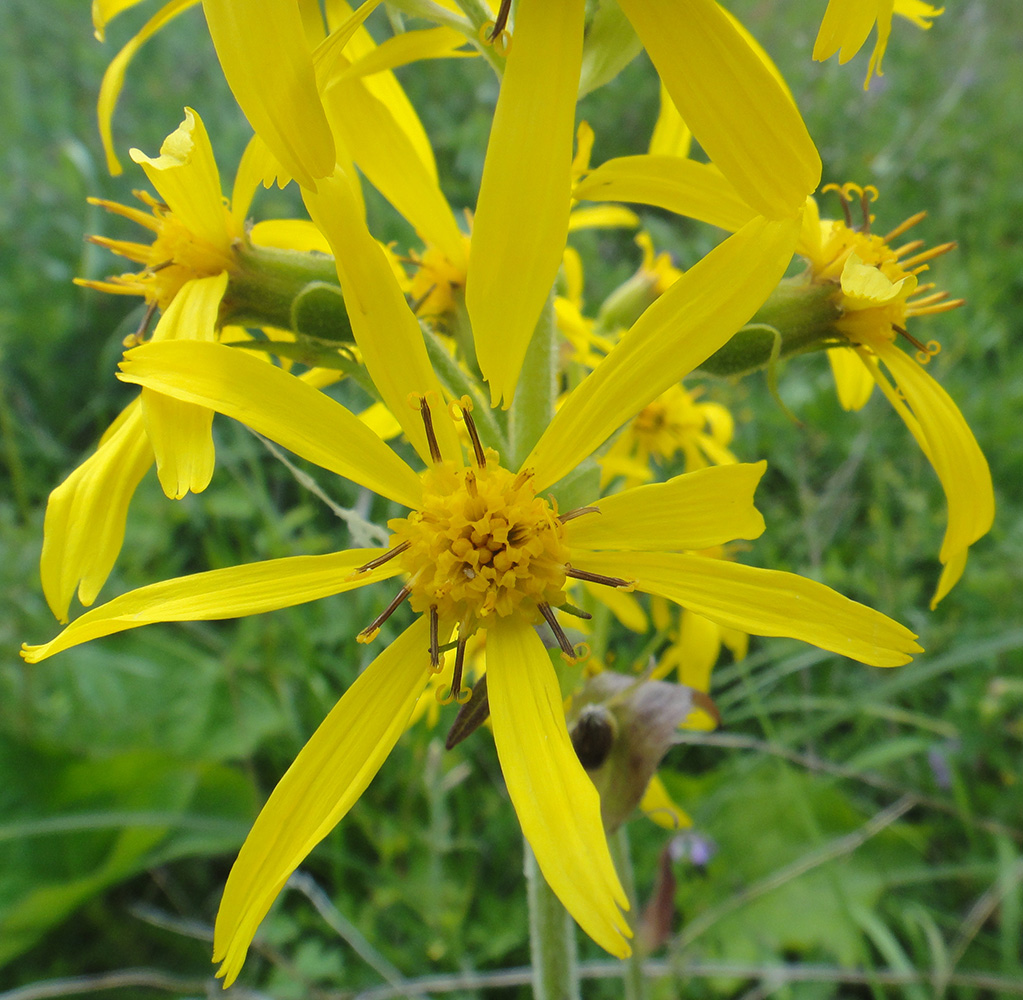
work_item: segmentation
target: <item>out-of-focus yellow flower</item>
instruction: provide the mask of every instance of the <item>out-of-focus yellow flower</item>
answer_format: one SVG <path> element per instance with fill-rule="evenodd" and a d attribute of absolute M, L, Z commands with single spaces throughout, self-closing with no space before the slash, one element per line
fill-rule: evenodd
<path fill-rule="evenodd" d="M 690 391 L 676 384 L 640 411 L 600 460 L 602 487 L 618 476 L 623 476 L 627 487 L 652 479 L 651 460 L 662 466 L 681 454 L 686 472 L 714 465 L 734 463 L 736 459 L 728 448 L 734 433 L 734 421 L 727 408 L 717 403 L 699 400 L 699 390 Z"/>
<path fill-rule="evenodd" d="M 872 75 L 883 76 L 882 61 L 890 35 L 893 14 L 898 14 L 923 29 L 929 29 L 934 19 L 944 12 L 944 8 L 938 8 L 921 0 L 830 0 L 814 44 L 813 59 L 824 62 L 838 51 L 840 63 L 845 64 L 861 49 L 876 22 L 877 36 L 864 83 L 864 89 L 868 89 Z"/>
<path fill-rule="evenodd" d="M 862 407 L 876 382 L 908 427 L 940 479 L 948 505 L 948 524 L 939 556 L 944 568 L 931 604 L 934 608 L 963 574 L 969 547 L 990 529 L 994 515 L 993 485 L 986 460 L 955 402 L 923 368 L 941 348 L 937 342 L 922 343 L 909 331 L 912 319 L 948 311 L 963 304 L 962 300 L 950 300 L 947 292 L 936 292 L 934 283 L 918 284 L 918 276 L 929 267 L 927 262 L 955 248 L 953 242 L 926 249 L 920 239 L 896 246 L 892 245 L 925 216 L 919 212 L 883 237 L 871 232 L 870 201 L 877 197 L 876 189 L 849 184 L 824 188 L 839 192 L 845 212 L 845 220 L 817 219 L 816 205 L 811 201 L 801 251 L 809 263 L 812 282 L 834 285 L 841 314 L 835 326 L 854 348 L 829 351 L 842 405 L 849 410 Z M 849 203 L 859 204 L 863 222 L 854 226 Z M 901 339 L 915 347 L 915 361 L 896 344 Z M 892 381 L 880 369 L 883 363 Z"/>

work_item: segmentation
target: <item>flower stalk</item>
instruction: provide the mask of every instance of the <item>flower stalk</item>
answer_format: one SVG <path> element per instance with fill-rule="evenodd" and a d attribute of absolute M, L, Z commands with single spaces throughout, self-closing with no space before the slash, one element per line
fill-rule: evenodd
<path fill-rule="evenodd" d="M 722 347 L 699 366 L 699 371 L 718 376 L 743 376 L 767 367 L 772 361 L 831 347 L 843 342 L 834 325 L 840 314 L 832 287 L 810 284 L 803 276 L 782 280 L 751 320 Z"/>

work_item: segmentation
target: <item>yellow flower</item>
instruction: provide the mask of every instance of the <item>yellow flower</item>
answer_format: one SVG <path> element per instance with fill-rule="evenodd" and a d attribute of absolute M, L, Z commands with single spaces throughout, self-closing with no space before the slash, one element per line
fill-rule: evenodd
<path fill-rule="evenodd" d="M 829 350 L 841 402 L 847 410 L 862 407 L 875 382 L 906 424 L 940 479 L 948 506 L 948 525 L 939 555 L 944 568 L 930 606 L 934 608 L 962 576 L 970 546 L 990 530 L 994 515 L 994 495 L 988 464 L 956 404 L 923 368 L 941 348 L 936 342 L 922 343 L 908 330 L 912 319 L 953 309 L 963 304 L 961 300 L 949 300 L 947 292 L 934 292 L 934 283 L 918 284 L 918 275 L 927 269 L 928 261 L 951 250 L 955 244 L 947 243 L 925 250 L 920 240 L 893 247 L 894 242 L 925 217 L 921 212 L 882 237 L 871 232 L 869 201 L 877 197 L 876 189 L 847 184 L 840 188 L 831 184 L 823 190 L 837 190 L 847 217 L 843 220 L 818 220 L 815 203 L 810 203 L 800 252 L 807 258 L 812 282 L 833 285 L 841 315 L 835 325 L 854 348 Z M 849 202 L 859 203 L 863 222 L 854 227 Z M 900 338 L 915 347 L 915 361 L 895 344 Z M 886 367 L 892 381 L 880 370 L 879 362 Z"/>
<path fill-rule="evenodd" d="M 813 59 L 823 62 L 839 51 L 839 61 L 843 64 L 849 61 L 862 47 L 876 22 L 877 38 L 870 60 L 863 88 L 868 89 L 873 74 L 883 75 L 882 61 L 890 34 L 893 14 L 898 14 L 923 29 L 930 29 L 933 19 L 945 11 L 921 0 L 830 0 L 813 49 Z"/>
<path fill-rule="evenodd" d="M 103 291 L 144 297 L 151 310 L 163 310 L 151 337 L 154 342 L 178 339 L 213 341 L 219 337 L 221 303 L 237 261 L 237 250 L 245 235 L 244 219 L 257 181 L 240 169 L 231 210 L 225 203 L 209 137 L 198 114 L 187 108 L 184 121 L 164 142 L 158 157 L 148 157 L 136 148 L 130 152 L 158 192 L 159 200 L 141 191 L 137 195 L 150 212 L 103 201 L 92 201 L 149 229 L 154 238 L 149 244 L 93 237 L 92 241 L 143 266 L 141 270 L 102 281 L 75 279 L 78 284 Z M 91 606 L 107 578 L 122 546 L 129 503 L 140 481 L 155 459 L 162 488 L 170 499 L 206 489 L 216 462 L 211 431 L 212 411 L 145 389 L 130 403 L 102 437 L 98 449 L 52 491 L 47 506 L 40 568 L 44 593 L 54 615 L 64 623 L 76 588 L 82 605 Z M 278 231 L 272 221 L 259 224 L 260 238 L 269 244 L 290 233 L 292 226 Z M 320 371 L 309 376 L 321 384 L 337 378 Z M 232 327 L 227 339 L 244 339 L 244 331 Z M 125 345 L 141 342 L 142 331 Z"/>
<path fill-rule="evenodd" d="M 878 195 L 875 189 L 846 185 L 839 189 L 847 215 L 844 221 L 820 219 L 816 201 L 807 198 L 798 250 L 810 263 L 809 280 L 834 287 L 837 307 L 843 312 L 836 329 L 856 348 L 828 351 L 844 408 L 862 407 L 876 382 L 906 424 L 940 479 L 949 507 L 948 527 L 938 556 L 944 567 L 931 603 L 932 609 L 949 592 L 963 573 L 969 547 L 990 529 L 994 514 L 993 488 L 987 462 L 953 399 L 921 368 L 940 345 L 920 343 L 907 329 L 908 320 L 953 309 L 962 304 L 929 284 L 919 285 L 917 275 L 927 269 L 927 262 L 953 248 L 951 242 L 924 251 L 921 240 L 896 247 L 888 246 L 925 216 L 919 213 L 882 238 L 870 232 L 869 202 Z M 599 166 L 576 185 L 575 197 L 599 201 L 616 200 L 651 204 L 734 232 L 749 224 L 753 212 L 717 167 L 678 157 L 645 155 L 617 158 Z M 898 336 L 917 348 L 917 364 L 895 345 Z M 860 201 L 864 223 L 855 227 L 848 202 Z M 878 366 L 880 360 L 896 383 L 894 387 Z"/>
<path fill-rule="evenodd" d="M 737 460 L 728 449 L 734 430 L 734 421 L 729 411 L 719 403 L 699 401 L 699 389 L 692 392 L 677 384 L 645 406 L 633 419 L 600 460 L 602 487 L 618 475 L 624 476 L 626 485 L 637 485 L 652 478 L 650 459 L 662 464 L 681 454 L 684 461 L 684 471 L 693 471 L 707 466 L 733 463 Z"/>
<path fill-rule="evenodd" d="M 697 556 L 693 550 L 759 534 L 764 525 L 751 500 L 764 463 L 713 468 L 595 501 L 596 510 L 562 511 L 541 496 L 641 407 L 729 337 L 776 283 L 787 264 L 797 222 L 755 220 L 690 269 L 635 324 L 601 365 L 570 395 L 517 471 L 506 467 L 471 433 L 473 461 L 468 467 L 417 326 L 384 253 L 365 228 L 348 180 L 339 172 L 305 195 L 311 216 L 331 242 L 356 341 L 371 377 L 428 468 L 419 475 L 342 406 L 283 371 L 218 343 L 149 343 L 130 352 L 123 363 L 124 379 L 237 418 L 295 453 L 411 509 L 408 516 L 391 522 L 393 548 L 298 557 L 218 570 L 143 587 L 82 615 L 51 642 L 22 650 L 32 663 L 82 642 L 152 622 L 231 618 L 290 606 L 402 574 L 406 581 L 389 608 L 360 634 L 368 642 L 401 601 L 409 599 L 420 618 L 367 667 L 303 749 L 261 812 L 230 876 L 217 924 L 215 954 L 229 983 L 237 975 L 256 928 L 291 872 L 353 805 L 394 745 L 450 638 L 456 646 L 453 691 L 460 692 L 459 660 L 470 635 L 485 628 L 488 687 L 494 738 L 513 805 L 546 879 L 584 930 L 615 956 L 628 954 L 625 902 L 601 831 L 598 797 L 569 743 L 555 671 L 532 625 L 546 619 L 568 656 L 574 655 L 555 614 L 568 580 L 581 579 L 609 592 L 634 588 L 679 602 L 714 620 L 757 634 L 795 636 L 868 663 L 894 667 L 920 649 L 906 628 L 808 579 Z M 471 421 L 465 400 L 452 416 Z"/>

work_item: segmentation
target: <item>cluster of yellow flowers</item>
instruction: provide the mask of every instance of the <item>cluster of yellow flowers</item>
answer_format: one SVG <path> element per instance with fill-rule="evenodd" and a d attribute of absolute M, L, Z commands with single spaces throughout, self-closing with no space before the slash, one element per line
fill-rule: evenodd
<path fill-rule="evenodd" d="M 679 383 L 745 335 L 763 334 L 765 312 L 780 294 L 816 310 L 817 324 L 792 349 L 829 348 L 843 406 L 859 408 L 876 382 L 937 471 L 949 504 L 937 602 L 961 576 L 969 547 L 991 527 L 994 501 L 986 461 L 955 404 L 921 366 L 933 352 L 907 330 L 912 317 L 956 306 L 916 277 L 944 247 L 890 246 L 915 219 L 880 238 L 871 231 L 870 189 L 839 188 L 844 219 L 821 219 L 816 200 L 822 162 L 783 79 L 744 27 L 713 0 L 523 0 L 487 13 L 479 1 L 412 4 L 433 21 L 376 43 L 363 24 L 380 0 L 363 3 L 205 0 L 202 5 L 223 71 L 254 132 L 227 202 L 200 114 L 190 109 L 155 158 L 130 150 L 158 194 L 140 196 L 148 211 L 105 204 L 152 231 L 152 243 L 102 242 L 143 268 L 92 287 L 143 296 L 160 321 L 127 342 L 119 378 L 141 388 L 89 458 L 50 495 L 41 568 L 44 592 L 56 617 L 67 623 L 75 591 L 85 607 L 96 601 L 121 547 L 131 495 L 155 458 L 162 487 L 172 499 L 207 488 L 214 471 L 213 414 L 235 418 L 288 450 L 407 509 L 390 523 L 391 546 L 272 560 L 154 583 L 81 613 L 50 642 L 23 648 L 31 663 L 86 641 L 150 623 L 250 616 L 399 577 L 397 596 L 358 636 L 368 643 L 407 599 L 417 618 L 361 674 L 309 741 L 268 800 L 232 868 L 216 925 L 215 958 L 227 985 L 238 975 L 257 927 L 291 873 L 359 798 L 407 725 L 424 689 L 462 702 L 465 652 L 485 663 L 487 707 L 508 793 L 543 875 L 582 929 L 614 956 L 629 954 L 628 904 L 607 848 L 598 793 L 572 745 L 551 646 L 572 662 L 580 653 L 562 620 L 599 600 L 629 628 L 645 628 L 647 608 L 668 629 L 668 602 L 685 609 L 663 667 L 686 661 L 679 636 L 695 643 L 683 680 L 705 692 L 721 642 L 741 651 L 747 635 L 794 637 L 871 665 L 899 666 L 921 650 L 906 627 L 805 577 L 737 563 L 723 547 L 765 531 L 752 497 L 766 466 L 735 460 L 730 412 Z M 445 200 L 429 139 L 392 70 L 421 59 L 485 57 L 501 78 L 481 183 L 471 218 Z M 592 318 L 584 314 L 581 268 L 567 235 L 579 227 L 636 225 L 623 203 L 651 205 L 719 227 L 730 235 L 688 270 L 679 272 L 641 233 L 644 265 Z M 648 151 L 589 167 L 591 131 L 576 124 L 577 97 L 634 54 L 638 37 L 662 80 L 661 112 Z M 303 338 L 299 302 L 342 330 L 329 350 L 366 375 L 380 406 L 356 415 L 321 390 L 340 376 L 335 366 L 295 372 L 284 360 L 230 346 L 261 326 L 276 343 Z M 878 73 L 894 12 L 925 28 L 941 11 L 917 0 L 830 0 L 813 56 L 849 58 L 878 27 L 868 78 Z M 170 0 L 111 64 L 100 95 L 101 129 L 115 170 L 111 118 L 128 63 L 143 41 L 197 0 Z M 373 237 L 362 200 L 363 177 L 412 225 L 422 244 L 399 255 Z M 309 220 L 246 222 L 255 191 L 273 182 L 299 185 Z M 139 0 L 93 0 L 96 33 Z M 261 301 L 259 277 L 279 269 L 285 304 Z M 412 468 L 385 439 L 403 434 L 423 464 Z M 768 354 L 784 356 L 791 331 L 776 322 Z M 616 28 L 592 30 L 589 8 Z M 800 276 L 785 278 L 794 256 L 806 261 Z M 681 455 L 685 472 L 663 478 Z M 690 158 L 693 137 L 708 160 Z M 923 353 L 908 357 L 900 337 Z"/>

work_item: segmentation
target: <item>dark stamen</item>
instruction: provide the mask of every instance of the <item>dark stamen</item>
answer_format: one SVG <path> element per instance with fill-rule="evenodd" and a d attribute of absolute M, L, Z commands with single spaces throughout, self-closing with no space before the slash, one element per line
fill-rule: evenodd
<path fill-rule="evenodd" d="M 563 523 L 584 515 L 591 513 L 600 513 L 599 507 L 594 506 L 583 506 L 558 515 L 558 520 Z"/>
<path fill-rule="evenodd" d="M 437 606 L 431 606 L 429 610 L 430 620 L 430 663 L 432 668 L 436 670 L 440 665 L 439 634 L 439 618 Z"/>
<path fill-rule="evenodd" d="M 902 336 L 918 350 L 926 354 L 930 353 L 925 345 L 911 334 L 905 329 L 899 325 L 893 324 L 893 329 Z"/>
<path fill-rule="evenodd" d="M 566 602 L 558 607 L 558 610 L 570 615 L 586 620 L 592 619 L 593 615 L 567 602 Z"/>
<path fill-rule="evenodd" d="M 483 470 L 486 466 L 486 459 L 483 447 L 478 432 L 471 414 L 471 406 L 467 405 L 468 397 L 464 397 L 460 405 L 462 416 L 471 440 L 477 467 Z"/>
<path fill-rule="evenodd" d="M 174 259 L 169 259 L 159 263 L 146 266 L 141 273 L 155 273 L 175 264 Z"/>
<path fill-rule="evenodd" d="M 434 462 L 439 462 L 442 460 L 439 445 L 436 436 L 434 428 L 429 404 L 425 395 L 418 397 L 421 416 L 424 424 L 426 435 L 431 456 Z"/>
<path fill-rule="evenodd" d="M 852 229 L 854 228 L 849 203 L 843 193 L 840 197 L 840 202 L 847 228 Z"/>
<path fill-rule="evenodd" d="M 364 643 L 372 641 L 379 629 L 386 621 L 411 594 L 411 585 L 404 585 L 387 607 L 373 622 L 358 633 L 357 640 Z"/>
<path fill-rule="evenodd" d="M 436 284 L 434 284 L 429 287 L 425 293 L 411 303 L 411 309 L 414 314 L 418 314 L 420 309 L 430 297 L 436 288 Z"/>
<path fill-rule="evenodd" d="M 359 574 L 374 569 L 378 568 L 408 549 L 410 545 L 410 541 L 405 541 L 390 549 L 361 566 L 356 568 L 353 572 Z"/>
<path fill-rule="evenodd" d="M 454 700 L 459 701 L 462 689 L 462 677 L 466 645 L 468 637 L 460 634 L 457 641 L 456 654 L 449 697 Z"/>
<path fill-rule="evenodd" d="M 502 0 L 500 8 L 492 29 L 489 36 L 489 40 L 492 41 L 498 37 L 506 28 L 510 13 L 512 0 Z"/>
<path fill-rule="evenodd" d="M 571 578 L 616 588 L 634 588 L 634 583 L 624 579 L 590 572 L 577 569 L 571 566 L 571 564 L 566 564 L 565 568 L 566 576 Z"/>
<path fill-rule="evenodd" d="M 536 605 L 554 634 L 559 646 L 564 654 L 569 658 L 575 660 L 575 650 L 561 626 L 553 610 L 547 602 L 542 602 Z"/>
<path fill-rule="evenodd" d="M 464 482 L 466 490 L 473 499 L 478 496 L 477 482 L 475 475 L 471 470 L 467 470 L 466 473 Z"/>
<path fill-rule="evenodd" d="M 139 343 L 143 341 L 157 309 L 157 302 L 154 301 L 148 305 L 138 327 L 133 336 L 135 341 Z"/>
<path fill-rule="evenodd" d="M 870 222 L 869 199 L 867 191 L 865 190 L 860 193 L 860 200 L 861 210 L 863 218 L 863 222 L 861 231 L 867 234 L 870 234 Z"/>

